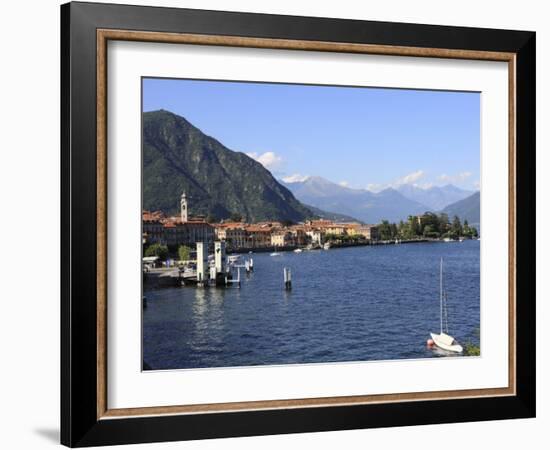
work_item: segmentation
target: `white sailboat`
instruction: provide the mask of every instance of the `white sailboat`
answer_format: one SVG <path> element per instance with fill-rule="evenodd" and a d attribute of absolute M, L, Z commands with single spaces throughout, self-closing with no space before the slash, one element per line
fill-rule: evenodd
<path fill-rule="evenodd" d="M 463 353 L 463 347 L 451 336 L 448 333 L 447 312 L 446 297 L 443 291 L 443 258 L 441 258 L 440 267 L 440 334 L 430 333 L 433 343 L 439 348 L 449 352 L 458 353 Z M 445 317 L 445 333 L 443 330 L 444 315 Z"/>

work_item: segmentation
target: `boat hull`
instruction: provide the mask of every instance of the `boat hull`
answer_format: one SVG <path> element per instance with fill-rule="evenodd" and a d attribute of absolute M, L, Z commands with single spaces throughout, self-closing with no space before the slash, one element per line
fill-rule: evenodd
<path fill-rule="evenodd" d="M 430 333 L 435 345 L 441 349 L 445 350 L 449 352 L 458 353 L 463 353 L 463 347 L 457 343 L 455 343 L 454 338 L 443 333 L 439 334 Z"/>

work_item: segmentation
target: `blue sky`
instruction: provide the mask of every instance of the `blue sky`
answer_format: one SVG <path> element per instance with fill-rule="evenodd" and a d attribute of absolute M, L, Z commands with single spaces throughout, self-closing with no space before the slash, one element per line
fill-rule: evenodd
<path fill-rule="evenodd" d="M 350 187 L 377 190 L 402 184 L 415 184 L 421 187 L 450 184 L 469 189 L 477 189 L 479 185 L 480 137 L 480 94 L 473 93 L 346 87 L 204 81 L 147 78 L 143 80 L 143 111 L 166 109 L 184 117 L 194 125 L 232 150 L 247 153 L 262 163 L 278 178 L 289 180 L 317 175 Z"/>

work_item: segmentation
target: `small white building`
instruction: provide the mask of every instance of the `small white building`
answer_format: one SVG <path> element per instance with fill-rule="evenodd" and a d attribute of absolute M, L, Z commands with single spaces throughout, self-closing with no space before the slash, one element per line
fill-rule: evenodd
<path fill-rule="evenodd" d="M 146 256 L 142 258 L 143 268 L 143 269 L 147 271 L 151 269 L 159 266 L 161 262 L 159 256 Z"/>
<path fill-rule="evenodd" d="M 322 245 L 323 243 L 323 232 L 319 230 L 308 230 L 307 232 L 306 230 L 306 235 L 311 239 L 311 243 L 313 244 Z"/>

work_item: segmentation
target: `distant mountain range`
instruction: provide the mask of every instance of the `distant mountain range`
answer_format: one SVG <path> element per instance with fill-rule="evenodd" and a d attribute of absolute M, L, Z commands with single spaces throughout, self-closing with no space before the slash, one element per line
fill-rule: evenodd
<path fill-rule="evenodd" d="M 363 222 L 356 218 L 348 215 L 326 211 L 315 207 L 311 205 L 304 204 L 313 214 L 315 218 L 325 219 L 326 220 L 331 220 L 337 222 Z"/>
<path fill-rule="evenodd" d="M 361 189 L 355 189 L 344 187 L 318 176 L 312 176 L 304 180 L 285 184 L 301 202 L 326 211 L 333 211 L 353 217 L 367 223 L 378 223 L 384 219 L 393 222 L 405 219 L 409 215 L 421 214 L 430 209 L 425 205 L 407 198 L 396 190 L 389 188 L 377 193 Z"/>
<path fill-rule="evenodd" d="M 417 186 L 409 184 L 405 184 L 398 187 L 397 189 L 402 195 L 411 200 L 413 200 L 425 205 L 432 211 L 437 211 L 441 210 L 450 204 L 463 199 L 473 194 L 474 191 L 465 190 L 449 184 L 444 186 L 434 186 L 427 188 L 421 188 Z"/>
<path fill-rule="evenodd" d="M 443 210 L 443 212 L 447 213 L 452 221 L 452 217 L 456 215 L 462 220 L 468 220 L 469 224 L 478 228 L 480 223 L 480 192 L 478 191 L 466 198 L 446 206 Z"/>
<path fill-rule="evenodd" d="M 275 179 L 270 172 L 259 163 L 243 153 L 231 151 L 215 139 L 204 134 L 185 119 L 165 110 L 143 113 L 143 209 L 162 210 L 168 213 L 175 213 L 179 211 L 179 198 L 184 190 L 188 195 L 191 215 L 196 214 L 210 215 L 218 219 L 227 218 L 236 213 L 248 221 L 277 220 L 300 221 L 312 216 L 312 212 L 296 199 L 292 193 Z"/>
<path fill-rule="evenodd" d="M 403 185 L 397 188 L 388 188 L 377 193 L 364 189 L 354 189 L 342 186 L 318 176 L 313 176 L 301 181 L 284 183 L 293 193 L 297 199 L 308 205 L 327 211 L 333 211 L 353 217 L 368 223 L 378 223 L 385 219 L 394 222 L 406 219 L 408 215 L 417 215 L 428 211 L 437 212 L 442 210 L 457 211 L 461 219 L 467 213 L 470 218 L 477 218 L 474 222 L 479 222 L 479 193 L 476 207 L 475 193 L 450 185 L 439 187 L 422 188 L 410 185 Z M 467 212 L 465 204 L 469 208 Z"/>

